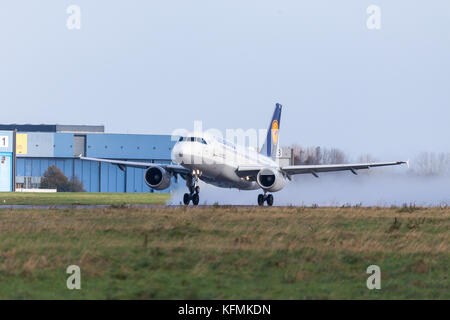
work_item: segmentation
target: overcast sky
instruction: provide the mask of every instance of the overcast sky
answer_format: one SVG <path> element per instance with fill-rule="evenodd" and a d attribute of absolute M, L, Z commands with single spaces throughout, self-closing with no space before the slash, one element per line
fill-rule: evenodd
<path fill-rule="evenodd" d="M 194 120 L 203 120 L 205 128 L 266 128 L 276 101 L 284 105 L 279 138 L 282 144 L 320 145 L 338 147 L 353 155 L 370 152 L 382 160 L 410 158 L 420 151 L 450 151 L 450 0 L 381 0 L 237 1 L 177 0 L 167 1 L 117 0 L 1 1 L 0 8 L 0 103 L 2 112 L 1 123 L 105 124 L 107 132 L 169 134 L 177 128 L 192 129 Z M 69 30 L 66 25 L 67 6 L 77 4 L 81 10 L 81 30 Z M 368 30 L 366 8 L 373 3 L 381 8 L 381 30 Z"/>

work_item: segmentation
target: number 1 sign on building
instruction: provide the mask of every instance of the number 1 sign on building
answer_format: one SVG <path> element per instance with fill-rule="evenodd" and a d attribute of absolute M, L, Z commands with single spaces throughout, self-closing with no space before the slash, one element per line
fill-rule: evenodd
<path fill-rule="evenodd" d="M 0 147 L 3 148 L 8 148 L 9 138 L 8 136 L 0 136 Z"/>

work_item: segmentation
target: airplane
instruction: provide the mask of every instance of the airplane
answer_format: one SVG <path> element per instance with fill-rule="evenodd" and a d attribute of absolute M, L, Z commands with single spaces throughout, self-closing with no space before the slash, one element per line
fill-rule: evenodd
<path fill-rule="evenodd" d="M 185 180 L 188 191 L 183 197 L 183 203 L 188 206 L 191 201 L 194 206 L 199 205 L 200 197 L 199 180 L 212 185 L 223 188 L 236 188 L 240 190 L 263 190 L 256 199 L 259 206 L 266 204 L 271 207 L 275 201 L 272 193 L 282 190 L 286 183 L 292 180 L 292 175 L 303 174 L 311 174 L 316 177 L 322 172 L 349 171 L 356 175 L 358 170 L 386 166 L 408 164 L 408 161 L 344 164 L 308 165 L 296 165 L 280 166 L 276 161 L 276 154 L 278 143 L 282 105 L 277 103 L 267 131 L 264 144 L 259 151 L 234 144 L 219 137 L 204 133 L 181 136 L 173 147 L 172 154 L 172 164 L 160 164 L 85 157 L 80 156 L 80 160 L 96 161 L 114 164 L 124 171 L 126 167 L 145 168 L 144 181 L 151 189 L 162 190 L 169 188 L 173 177 L 177 180 L 179 175 Z"/>

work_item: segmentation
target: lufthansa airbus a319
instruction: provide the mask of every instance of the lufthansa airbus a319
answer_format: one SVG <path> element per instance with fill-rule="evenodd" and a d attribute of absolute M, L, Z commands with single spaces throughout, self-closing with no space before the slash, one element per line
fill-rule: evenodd
<path fill-rule="evenodd" d="M 276 160 L 276 154 L 282 106 L 277 103 L 268 128 L 264 144 L 259 152 L 250 148 L 246 148 L 217 137 L 203 133 L 180 137 L 172 149 L 172 158 L 173 164 L 159 164 L 84 157 L 79 158 L 85 160 L 104 162 L 117 165 L 122 169 L 128 166 L 146 169 L 144 178 L 147 185 L 156 190 L 163 190 L 169 187 L 173 177 L 181 176 L 186 182 L 188 192 L 184 194 L 183 202 L 186 206 L 192 201 L 193 205 L 198 205 L 200 200 L 199 193 L 200 193 L 199 180 L 223 188 L 234 188 L 242 190 L 254 190 L 261 189 L 263 193 L 259 194 L 257 198 L 258 205 L 263 206 L 265 202 L 271 207 L 275 201 L 272 193 L 282 190 L 286 183 L 291 180 L 292 176 L 298 174 L 311 174 L 317 177 L 321 172 L 349 171 L 357 175 L 357 170 L 375 167 L 401 165 L 407 161 L 364 163 L 319 165 L 299 165 L 279 166 Z"/>

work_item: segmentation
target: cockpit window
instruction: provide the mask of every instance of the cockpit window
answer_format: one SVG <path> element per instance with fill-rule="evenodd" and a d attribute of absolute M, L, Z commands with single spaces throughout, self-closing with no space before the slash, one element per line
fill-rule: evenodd
<path fill-rule="evenodd" d="M 196 141 L 203 144 L 207 144 L 204 138 L 199 137 L 195 139 L 197 140 Z"/>
<path fill-rule="evenodd" d="M 207 143 L 204 138 L 198 137 L 180 137 L 178 141 L 180 142 L 183 141 L 198 142 L 203 144 L 207 144 Z"/>

